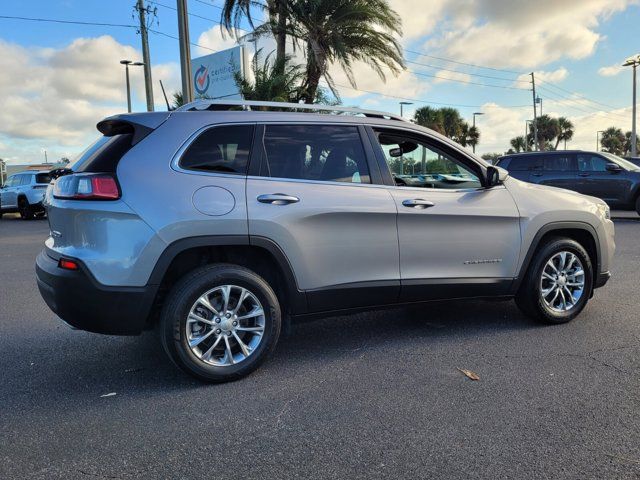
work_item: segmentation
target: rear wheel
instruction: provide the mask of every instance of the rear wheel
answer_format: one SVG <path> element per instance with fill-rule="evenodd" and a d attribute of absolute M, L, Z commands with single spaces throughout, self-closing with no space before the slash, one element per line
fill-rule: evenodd
<path fill-rule="evenodd" d="M 223 382 L 238 379 L 256 369 L 274 349 L 280 333 L 281 323 L 281 312 L 275 293 L 265 280 L 250 270 L 236 265 L 220 264 L 200 268 L 187 275 L 171 290 L 163 308 L 160 321 L 161 339 L 165 350 L 174 363 L 188 373 L 204 381 Z"/>
<path fill-rule="evenodd" d="M 549 241 L 539 248 L 534 257 L 516 297 L 516 302 L 519 307 L 526 315 L 546 323 L 556 324 L 568 322 L 577 316 L 585 306 L 591 294 L 593 278 L 591 260 L 585 249 L 577 242 L 568 238 L 556 238 Z"/>
<path fill-rule="evenodd" d="M 29 220 L 34 218 L 34 212 L 27 199 L 22 196 L 18 201 L 18 210 L 20 215 L 23 220 Z"/>

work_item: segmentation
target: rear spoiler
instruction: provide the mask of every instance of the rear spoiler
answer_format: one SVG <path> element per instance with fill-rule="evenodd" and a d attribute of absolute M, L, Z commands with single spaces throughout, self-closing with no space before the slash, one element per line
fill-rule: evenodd
<path fill-rule="evenodd" d="M 168 119 L 171 114 L 168 112 L 144 112 L 146 113 L 123 114 L 112 116 L 101 121 L 97 124 L 97 128 L 104 136 L 114 136 L 120 134 L 133 134 L 132 142 L 132 146 L 139 142 Z"/>

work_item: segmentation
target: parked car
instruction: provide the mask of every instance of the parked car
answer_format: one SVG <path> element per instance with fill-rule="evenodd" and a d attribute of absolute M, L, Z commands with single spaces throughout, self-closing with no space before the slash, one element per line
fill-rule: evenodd
<path fill-rule="evenodd" d="M 551 324 L 567 322 L 580 314 L 595 289 L 607 283 L 614 247 L 614 228 L 607 205 L 602 200 L 559 189 L 529 184 L 510 177 L 505 170 L 488 165 L 448 138 L 389 114 L 331 106 L 255 102 L 202 100 L 169 112 L 116 115 L 97 124 L 103 136 L 81 156 L 68 173 L 56 179 L 45 197 L 52 231 L 35 263 L 39 289 L 48 306 L 72 327 L 107 334 L 135 334 L 156 326 L 168 356 L 183 370 L 205 381 L 235 380 L 257 368 L 274 349 L 283 324 L 299 318 L 436 300 L 476 297 L 500 298 L 513 297 L 526 315 Z M 431 172 L 422 186 L 406 185 L 398 159 L 412 155 L 420 172 Z M 341 115 L 302 113 L 300 109 L 337 112 Z M 253 106 L 280 111 L 248 111 Z"/>
<path fill-rule="evenodd" d="M 45 191 L 51 180 L 49 173 L 45 171 L 25 171 L 9 176 L 6 182 L 0 189 L 0 218 L 6 213 L 19 212 L 21 217 L 28 220 L 33 218 L 37 215 L 44 215 L 45 213 L 43 202 Z"/>
<path fill-rule="evenodd" d="M 640 167 L 627 160 L 612 154 L 604 152 L 574 151 L 549 151 L 512 154 L 500 158 L 497 165 L 508 170 L 511 176 L 527 182 L 564 188 L 603 199 L 612 209 L 635 210 L 640 214 Z"/>
<path fill-rule="evenodd" d="M 627 156 L 629 157 L 622 157 L 626 160 L 632 163 L 637 166 L 640 166 L 640 157 L 633 157 Z"/>

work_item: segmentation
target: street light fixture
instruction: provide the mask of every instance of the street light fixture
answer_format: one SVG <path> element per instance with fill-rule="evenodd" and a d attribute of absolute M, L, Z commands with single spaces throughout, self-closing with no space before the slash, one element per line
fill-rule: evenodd
<path fill-rule="evenodd" d="M 601 133 L 604 133 L 604 131 L 597 131 L 597 136 L 596 151 L 601 151 L 600 136 Z"/>
<path fill-rule="evenodd" d="M 125 59 L 120 61 L 120 64 L 125 65 L 126 86 L 127 100 L 128 111 L 130 114 L 132 110 L 131 105 L 130 83 L 129 74 L 129 66 L 144 66 L 144 63 L 140 62 L 134 62 Z"/>
<path fill-rule="evenodd" d="M 632 122 L 631 145 L 631 156 L 636 158 L 637 154 L 637 147 L 636 124 L 636 69 L 640 62 L 640 53 L 634 56 L 627 59 L 621 66 L 631 66 L 633 69 L 633 75 L 632 114 Z"/>
<path fill-rule="evenodd" d="M 400 107 L 400 114 L 402 118 L 403 116 L 403 106 L 406 105 L 413 105 L 413 102 L 401 101 L 400 103 L 399 101 Z"/>
<path fill-rule="evenodd" d="M 473 115 L 473 127 L 475 130 L 476 124 L 476 116 L 483 115 L 485 114 L 482 112 L 474 112 Z M 472 146 L 473 152 L 474 154 L 475 152 L 475 142 Z"/>

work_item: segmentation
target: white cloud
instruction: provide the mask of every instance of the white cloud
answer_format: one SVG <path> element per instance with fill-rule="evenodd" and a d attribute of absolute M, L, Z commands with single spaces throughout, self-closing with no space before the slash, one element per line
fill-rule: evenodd
<path fill-rule="evenodd" d="M 196 47 L 197 55 L 202 56 L 211 54 L 217 51 L 227 49 L 236 46 L 238 43 L 234 37 L 225 32 L 224 34 L 219 26 L 215 26 L 199 35 L 197 43 L 200 46 Z M 239 29 L 238 33 L 238 37 L 240 37 L 248 32 Z"/>
<path fill-rule="evenodd" d="M 0 68 L 5 74 L 0 76 L 0 91 L 4 92 L 0 99 L 0 135 L 5 145 L 0 151 L 0 157 L 24 161 L 41 161 L 41 148 L 69 156 L 81 150 L 98 134 L 95 128 L 96 123 L 104 117 L 126 111 L 126 101 L 124 67 L 118 63 L 121 59 L 140 60 L 142 55 L 133 47 L 121 44 L 111 37 L 107 35 L 95 38 L 79 38 L 62 48 L 26 48 L 0 40 Z M 163 106 L 164 102 L 158 81 L 162 78 L 169 93 L 179 85 L 178 69 L 176 64 L 153 65 L 154 95 L 157 106 Z M 144 85 L 142 68 L 130 67 L 134 105 L 144 103 Z"/>
<path fill-rule="evenodd" d="M 440 70 L 434 74 L 439 78 L 434 79 L 433 82 L 435 84 L 447 83 L 452 80 L 454 81 L 459 80 L 463 82 L 471 81 L 471 75 L 461 72 L 456 72 Z"/>
<path fill-rule="evenodd" d="M 603 38 L 597 30 L 600 21 L 625 8 L 637 0 L 556 0 L 520 1 L 487 0 L 482 2 L 471 0 L 450 0 L 440 10 L 440 16 L 437 20 L 443 33 L 427 41 L 425 47 L 438 49 L 448 56 L 463 61 L 503 68 L 531 68 L 564 58 L 577 59 L 585 58 L 593 53 L 597 44 Z M 458 28 L 463 24 L 467 28 Z"/>
<path fill-rule="evenodd" d="M 618 64 L 602 67 L 598 70 L 598 74 L 601 76 L 608 77 L 616 76 L 624 70 L 624 69 L 625 68 Z"/>

